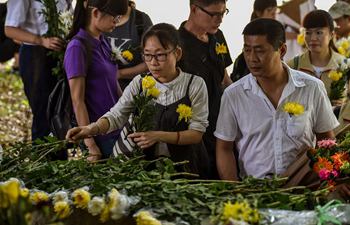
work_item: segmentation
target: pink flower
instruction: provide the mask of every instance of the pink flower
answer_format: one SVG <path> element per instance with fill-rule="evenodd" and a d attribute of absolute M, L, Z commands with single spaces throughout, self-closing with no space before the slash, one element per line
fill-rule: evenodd
<path fill-rule="evenodd" d="M 329 139 L 327 140 L 322 140 L 317 142 L 317 146 L 321 148 L 331 148 L 336 145 L 336 141 L 334 140 Z"/>
<path fill-rule="evenodd" d="M 323 169 L 320 170 L 319 173 L 320 180 L 327 180 L 329 177 L 331 173 L 329 170 L 323 168 Z"/>
<path fill-rule="evenodd" d="M 339 172 L 336 170 L 332 170 L 331 174 L 332 174 L 334 178 L 338 177 L 339 176 Z"/>

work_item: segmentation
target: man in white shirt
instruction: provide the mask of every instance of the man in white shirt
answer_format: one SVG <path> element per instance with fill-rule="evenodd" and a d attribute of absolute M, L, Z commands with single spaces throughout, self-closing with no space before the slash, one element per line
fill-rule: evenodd
<path fill-rule="evenodd" d="M 285 32 L 282 24 L 272 19 L 258 19 L 249 23 L 243 31 L 244 39 L 244 56 L 251 73 L 230 86 L 226 89 L 222 98 L 219 116 L 215 133 L 217 140 L 216 151 L 218 172 L 222 180 L 237 180 L 250 175 L 259 178 L 269 177 L 273 174 L 283 174 L 289 165 L 294 162 L 301 149 L 307 146 L 315 146 L 315 140 L 334 138 L 333 129 L 338 126 L 337 120 L 333 114 L 331 105 L 328 99 L 324 85 L 321 81 L 306 74 L 292 69 L 285 64 L 281 60 L 286 52 L 285 37 Z M 285 104 L 292 102 L 302 105 L 305 109 L 300 111 L 300 115 L 289 113 L 284 110 Z M 238 154 L 235 159 L 232 149 L 235 149 Z"/>

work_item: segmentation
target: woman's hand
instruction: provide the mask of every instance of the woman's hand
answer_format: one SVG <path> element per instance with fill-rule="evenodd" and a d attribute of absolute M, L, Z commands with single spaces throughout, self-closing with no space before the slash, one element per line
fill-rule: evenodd
<path fill-rule="evenodd" d="M 159 132 L 155 131 L 149 131 L 145 132 L 136 132 L 127 136 L 130 138 L 133 138 L 133 141 L 142 149 L 144 149 L 150 147 L 156 143 L 160 141 L 159 136 Z"/>
<path fill-rule="evenodd" d="M 88 150 L 89 150 L 89 154 L 87 158 L 88 161 L 91 162 L 95 162 L 101 159 L 102 155 L 100 150 L 98 146 L 94 143 L 95 144 L 91 144 L 87 146 Z"/>
<path fill-rule="evenodd" d="M 70 130 L 69 129 L 66 135 L 66 140 L 73 142 L 76 142 L 82 139 L 91 137 L 93 136 L 93 132 L 91 127 L 89 126 L 81 126 L 72 128 Z"/>

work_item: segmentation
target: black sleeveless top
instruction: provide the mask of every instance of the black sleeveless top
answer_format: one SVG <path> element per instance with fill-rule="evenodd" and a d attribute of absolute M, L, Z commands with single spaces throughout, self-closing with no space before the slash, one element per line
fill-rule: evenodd
<path fill-rule="evenodd" d="M 189 161 L 189 164 L 185 166 L 185 171 L 188 172 L 199 174 L 201 178 L 207 178 L 209 174 L 209 164 L 207 152 L 202 140 L 199 144 L 183 145 L 167 144 L 168 150 L 170 155 L 170 159 L 176 162 L 187 160 Z M 156 112 L 154 117 L 155 125 L 154 130 L 173 132 L 188 130 L 189 125 L 184 119 L 178 122 L 179 115 L 176 111 L 179 104 L 184 104 L 191 107 L 191 101 L 189 95 L 189 88 L 192 82 L 194 74 L 192 75 L 188 83 L 186 94 L 184 97 L 175 102 L 171 104 L 166 106 L 156 103 Z M 155 150 L 154 146 L 149 151 L 145 150 L 146 155 L 153 154 L 153 158 L 154 156 Z"/>

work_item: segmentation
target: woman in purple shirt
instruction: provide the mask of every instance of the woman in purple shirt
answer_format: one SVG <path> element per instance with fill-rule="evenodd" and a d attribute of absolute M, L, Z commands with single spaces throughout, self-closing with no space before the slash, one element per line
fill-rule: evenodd
<path fill-rule="evenodd" d="M 102 35 L 103 32 L 112 32 L 121 15 L 125 14 L 127 10 L 128 4 L 128 0 L 93 0 L 85 1 L 81 0 L 77 2 L 75 10 L 73 28 L 70 35 L 71 40 L 67 47 L 64 60 L 64 65 L 69 83 L 74 110 L 77 122 L 79 126 L 87 125 L 95 121 L 109 110 L 118 100 L 121 93 L 117 79 L 117 66 L 113 61 L 111 55 L 111 49 L 108 42 Z M 84 143 L 87 147 L 89 151 L 89 155 L 88 160 L 93 161 L 110 156 L 115 142 L 120 132 L 117 131 L 107 135 L 92 137 L 84 139 Z"/>

